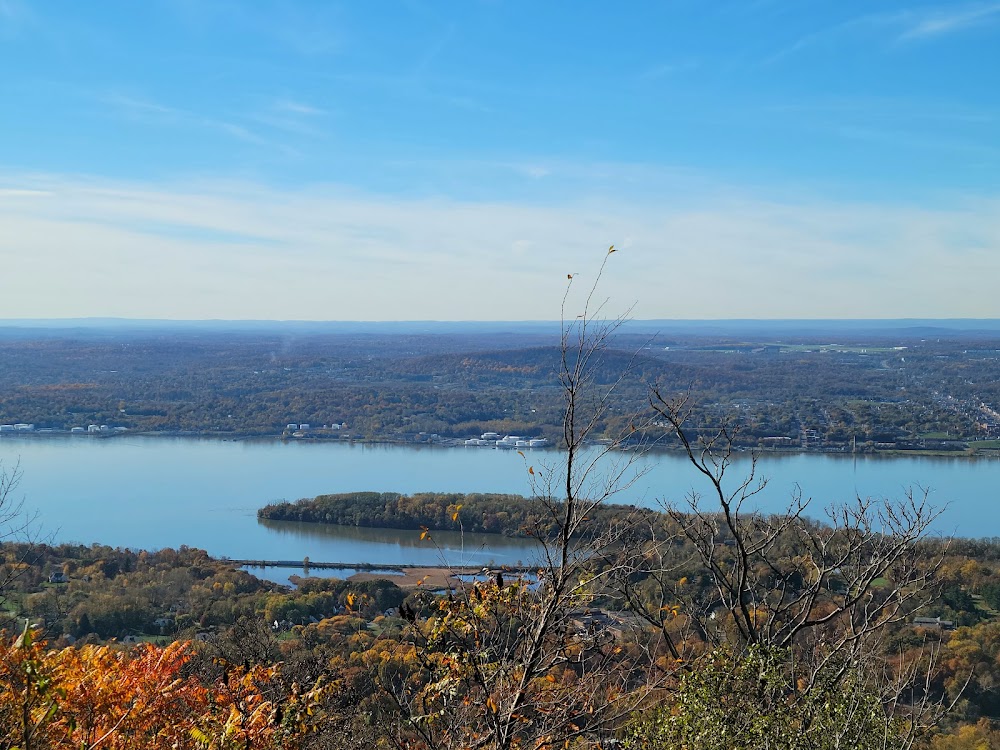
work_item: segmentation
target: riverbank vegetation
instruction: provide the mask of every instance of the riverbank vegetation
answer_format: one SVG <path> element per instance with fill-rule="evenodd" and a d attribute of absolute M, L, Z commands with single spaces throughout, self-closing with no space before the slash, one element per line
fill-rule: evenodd
<path fill-rule="evenodd" d="M 548 538 L 558 530 L 558 523 L 543 499 L 510 494 L 452 493 L 415 493 L 411 495 L 396 493 L 356 492 L 323 495 L 294 502 L 279 502 L 270 504 L 258 510 L 258 518 L 273 521 L 291 521 L 349 526 L 433 531 L 446 530 L 499 534 L 510 537 Z M 620 506 L 608 504 L 593 508 L 593 525 L 588 527 L 588 533 L 628 521 L 634 523 L 641 517 L 644 524 L 669 522 L 665 515 L 632 506 Z"/>

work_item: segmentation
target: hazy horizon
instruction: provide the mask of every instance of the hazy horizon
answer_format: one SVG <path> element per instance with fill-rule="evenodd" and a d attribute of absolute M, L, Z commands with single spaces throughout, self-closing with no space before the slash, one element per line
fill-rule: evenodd
<path fill-rule="evenodd" d="M 35 319 L 0 319 L 0 331 L 90 331 L 94 332 L 193 331 L 239 331 L 243 332 L 266 331 L 297 333 L 413 334 L 462 333 L 558 334 L 560 321 L 556 320 L 411 320 L 385 321 L 345 320 L 268 320 L 96 318 Z M 901 335 L 909 338 L 937 333 L 948 335 L 975 334 L 1000 334 L 1000 319 L 885 319 L 630 319 L 622 322 L 620 332 L 625 334 L 712 335 L 725 337 L 756 334 L 796 336 L 814 334 Z"/>

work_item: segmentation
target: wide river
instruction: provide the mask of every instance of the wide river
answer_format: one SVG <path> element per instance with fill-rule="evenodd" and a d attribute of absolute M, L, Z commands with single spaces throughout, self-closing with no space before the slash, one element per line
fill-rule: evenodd
<path fill-rule="evenodd" d="M 460 564 L 513 563 L 531 557 L 531 543 L 470 535 L 436 534 L 434 545 L 419 541 L 417 532 L 259 523 L 255 511 L 270 501 L 349 491 L 399 491 L 505 492 L 531 494 L 526 465 L 558 464 L 562 454 L 552 450 L 528 452 L 527 463 L 516 452 L 477 448 L 446 448 L 303 442 L 237 442 L 206 439 L 125 436 L 113 438 L 0 438 L 0 459 L 8 470 L 19 460 L 23 477 L 15 496 L 37 515 L 43 532 L 56 540 L 150 549 L 185 545 L 203 548 L 213 555 L 257 559 L 302 559 L 379 564 Z M 910 486 L 928 488 L 933 504 L 946 508 L 935 526 L 937 533 L 974 537 L 1000 536 L 1000 459 L 849 456 L 796 454 L 764 456 L 758 470 L 771 481 L 757 506 L 768 511 L 780 511 L 798 483 L 814 503 L 811 515 L 819 517 L 824 505 L 855 496 L 900 497 Z M 709 489 L 682 455 L 659 453 L 638 458 L 637 466 L 645 472 L 617 501 L 653 506 L 660 500 L 681 501 L 688 492 Z M 734 479 L 750 464 L 742 457 L 733 468 Z"/>

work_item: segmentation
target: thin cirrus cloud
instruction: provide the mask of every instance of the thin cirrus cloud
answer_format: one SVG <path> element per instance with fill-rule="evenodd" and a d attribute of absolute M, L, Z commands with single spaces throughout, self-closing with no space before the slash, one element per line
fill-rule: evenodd
<path fill-rule="evenodd" d="M 274 109 L 280 112 L 290 113 L 295 115 L 316 116 L 327 114 L 324 110 L 306 103 L 289 99 L 280 99 L 274 103 Z"/>
<path fill-rule="evenodd" d="M 325 122 L 328 114 L 326 110 L 296 100 L 284 99 L 279 99 L 272 104 L 248 115 L 249 119 L 256 123 L 265 127 L 285 132 L 291 135 L 318 138 L 326 136 Z"/>
<path fill-rule="evenodd" d="M 919 14 L 903 14 L 904 28 L 897 38 L 901 41 L 923 39 L 962 31 L 976 26 L 988 21 L 995 21 L 1000 14 L 1000 3 L 988 3 L 968 6 L 959 6 L 947 7 Z"/>
<path fill-rule="evenodd" d="M 318 134 L 318 130 L 304 121 L 306 114 L 310 117 L 321 114 L 320 110 L 293 102 L 279 102 L 264 112 L 229 118 L 206 115 L 179 107 L 171 106 L 150 99 L 117 92 L 109 92 L 98 96 L 97 100 L 108 107 L 111 115 L 171 127 L 205 129 L 226 135 L 238 141 L 258 146 L 270 147 L 283 153 L 290 151 L 288 146 L 262 134 L 253 126 L 236 121 L 242 119 L 276 130 L 294 132 L 300 134 Z"/>
<path fill-rule="evenodd" d="M 0 318 L 110 316 L 172 318 L 398 320 L 554 319 L 567 272 L 580 273 L 581 283 L 594 273 L 608 244 L 623 245 L 602 282 L 602 292 L 625 308 L 635 301 L 640 318 L 1000 317 L 1000 302 L 982 291 L 981 279 L 1000 276 L 1000 199 L 956 199 L 947 206 L 881 205 L 759 197 L 735 186 L 704 191 L 678 206 L 638 194 L 613 202 L 580 200 L 559 205 L 398 197 L 360 192 L 332 185 L 282 190 L 245 182 L 168 184 L 121 182 L 56 175 L 7 175 L 0 183 L 0 261 L 8 271 L 0 279 Z"/>
<path fill-rule="evenodd" d="M 995 23 L 1000 17 L 1000 3 L 953 4 L 914 10 L 863 14 L 817 30 L 804 35 L 765 59 L 762 64 L 769 65 L 775 63 L 813 47 L 835 43 L 845 38 L 868 37 L 886 45 L 922 41 L 970 30 L 987 23 Z"/>

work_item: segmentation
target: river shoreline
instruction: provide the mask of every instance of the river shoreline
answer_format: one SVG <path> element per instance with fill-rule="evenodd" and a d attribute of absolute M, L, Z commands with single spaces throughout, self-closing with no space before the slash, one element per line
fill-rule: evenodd
<path fill-rule="evenodd" d="M 76 440 L 118 440 L 137 437 L 169 440 L 179 439 L 214 440 L 221 442 L 235 442 L 379 445 L 433 449 L 449 449 L 460 448 L 479 451 L 495 451 L 512 450 L 485 446 L 466 446 L 464 438 L 444 438 L 434 441 L 416 441 L 392 438 L 342 437 L 314 435 L 295 437 L 283 434 L 242 432 L 221 433 L 216 431 L 123 431 L 100 433 L 74 433 L 64 430 L 31 431 L 0 433 L 0 441 L 21 441 L 71 439 Z M 976 448 L 973 441 L 969 448 L 950 450 L 920 449 L 887 449 L 867 448 L 853 452 L 838 448 L 809 448 L 735 447 L 736 452 L 749 455 L 778 456 L 816 455 L 849 457 L 860 456 L 875 456 L 887 458 L 932 457 L 978 460 L 983 459 L 995 460 L 1000 458 L 1000 447 Z M 652 445 L 648 446 L 623 446 L 620 450 L 670 454 L 684 454 L 683 448 L 676 446 Z M 525 449 L 533 452 L 561 452 L 560 448 L 551 445 L 546 447 Z M 607 441 L 596 440 L 591 445 L 596 446 L 607 445 Z"/>
<path fill-rule="evenodd" d="M 284 524 L 278 529 L 260 525 L 256 511 L 267 504 L 331 494 L 377 490 L 405 494 L 433 492 L 531 495 L 531 468 L 558 471 L 566 456 L 553 448 L 526 451 L 527 463 L 516 451 L 467 448 L 460 450 L 387 443 L 284 441 L 273 438 L 236 441 L 215 436 L 123 434 L 112 439 L 0 438 L 0 460 L 9 473 L 16 466 L 21 480 L 15 495 L 57 540 L 151 549 L 188 545 L 205 549 L 212 555 L 244 559 L 358 560 L 383 565 L 399 563 L 438 564 L 438 554 L 415 534 L 392 534 L 357 528 L 322 529 L 313 524 Z M 933 527 L 940 534 L 972 537 L 999 536 L 1000 461 L 990 457 L 769 452 L 758 455 L 755 468 L 750 453 L 734 453 L 729 478 L 733 483 L 750 470 L 768 479 L 767 490 L 755 497 L 754 507 L 764 513 L 782 512 L 796 492 L 812 498 L 813 515 L 822 519 L 825 507 L 857 497 L 897 498 L 929 488 L 933 505 L 948 510 Z M 587 447 L 580 458 L 614 463 L 619 458 L 629 461 L 636 472 L 635 482 L 612 501 L 656 509 L 664 503 L 683 504 L 689 492 L 705 492 L 703 481 L 683 454 L 665 451 L 599 457 L 599 447 Z M 453 550 L 455 564 L 485 564 L 497 539 L 450 538 L 438 533 L 433 540 Z M 497 563 L 516 562 L 521 553 L 511 548 Z"/>

